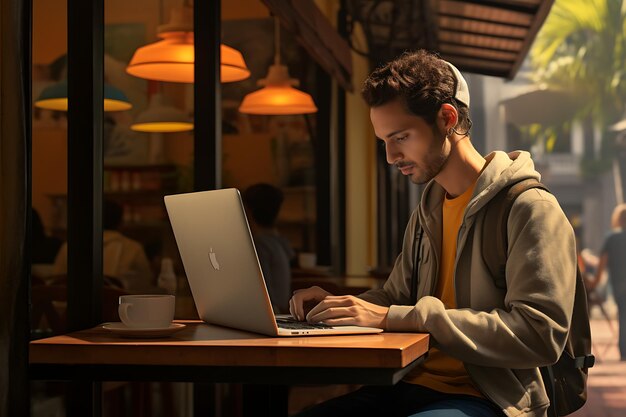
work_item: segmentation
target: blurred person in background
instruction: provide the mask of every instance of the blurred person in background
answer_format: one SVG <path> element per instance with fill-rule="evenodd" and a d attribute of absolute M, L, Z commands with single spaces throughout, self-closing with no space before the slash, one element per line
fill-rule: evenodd
<path fill-rule="evenodd" d="M 267 287 L 275 312 L 283 313 L 288 312 L 288 306 L 291 295 L 291 273 L 290 264 L 295 254 L 288 240 L 279 233 L 276 227 L 276 221 L 284 198 L 282 190 L 269 184 L 259 183 L 249 187 L 243 192 L 242 197 L 249 221 L 257 253 Z"/>
<path fill-rule="evenodd" d="M 626 204 L 619 204 L 614 210 L 612 216 L 611 223 L 613 230 L 606 238 L 600 253 L 600 257 L 594 280 L 588 284 L 588 289 L 593 290 L 601 282 L 604 271 L 608 271 L 609 282 L 611 283 L 615 300 L 618 310 L 619 332 L 619 342 L 620 356 L 622 361 L 626 361 Z"/>
<path fill-rule="evenodd" d="M 123 208 L 116 202 L 106 199 L 103 204 L 103 272 L 105 276 L 116 278 L 122 285 L 124 289 L 135 292 L 145 291 L 154 288 L 155 282 L 153 272 L 143 247 L 140 243 L 123 235 L 118 230 L 121 226 L 123 215 Z M 67 274 L 67 243 L 65 243 L 56 258 L 54 269 L 55 274 Z"/>

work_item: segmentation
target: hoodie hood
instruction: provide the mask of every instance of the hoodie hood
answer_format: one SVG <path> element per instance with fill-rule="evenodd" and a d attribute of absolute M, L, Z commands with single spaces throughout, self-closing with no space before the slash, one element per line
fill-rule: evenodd
<path fill-rule="evenodd" d="M 495 151 L 486 156 L 487 165 L 477 180 L 472 197 L 466 209 L 466 217 L 474 214 L 487 204 L 498 192 L 507 186 L 525 179 L 533 178 L 540 181 L 541 175 L 535 169 L 534 164 L 529 153 L 525 151 L 515 151 L 507 154 L 501 151 Z M 434 213 L 440 213 L 445 191 L 439 184 L 433 180 L 426 186 L 419 209 L 423 219 L 430 219 Z"/>
<path fill-rule="evenodd" d="M 536 171 L 530 153 L 523 151 L 516 151 L 508 153 L 497 151 L 487 155 L 488 165 L 478 178 L 472 199 L 468 205 L 467 211 L 467 215 L 471 215 L 482 208 L 486 204 L 500 191 L 507 186 L 521 181 L 527 179 L 535 179 L 540 182 L 541 178 L 540 173 Z"/>

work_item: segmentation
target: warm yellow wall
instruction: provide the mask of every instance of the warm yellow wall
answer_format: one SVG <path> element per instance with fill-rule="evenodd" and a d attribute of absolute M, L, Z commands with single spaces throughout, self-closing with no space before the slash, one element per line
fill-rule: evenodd
<path fill-rule="evenodd" d="M 270 16 L 269 10 L 261 0 L 222 0 L 221 9 L 222 20 L 241 19 L 249 19 L 266 18 Z"/>
<path fill-rule="evenodd" d="M 355 92 L 346 96 L 346 244 L 346 274 L 351 275 L 367 275 L 370 268 L 376 266 L 377 240 L 376 181 L 374 136 L 371 126 L 369 116 L 369 109 L 365 104 L 360 96 L 361 85 L 369 73 L 368 61 L 361 56 L 354 53 L 352 54 L 353 74 L 352 80 Z M 316 4 L 335 26 L 338 9 L 338 2 L 334 0 L 315 0 Z M 357 31 L 354 36 L 362 40 L 359 44 L 365 44 L 364 37 Z"/>
<path fill-rule="evenodd" d="M 254 183 L 261 182 L 276 184 L 278 180 L 274 171 L 267 168 L 273 166 L 271 151 L 271 141 L 274 135 L 270 133 L 242 133 L 237 135 L 227 134 L 223 135 L 222 143 L 223 165 L 223 185 L 238 188 L 242 190 Z M 191 166 L 193 161 L 193 135 L 189 132 L 169 135 L 161 134 L 167 161 L 178 165 Z"/>
<path fill-rule="evenodd" d="M 67 17 L 66 0 L 33 0 L 32 44 L 33 58 L 33 64 L 47 64 L 66 52 L 67 48 L 67 36 L 66 32 L 67 24 Z"/>
<path fill-rule="evenodd" d="M 45 226 L 49 228 L 52 223 L 53 207 L 51 200 L 46 196 L 50 194 L 64 194 L 67 190 L 67 132 L 65 128 L 59 126 L 42 129 L 34 128 L 32 134 L 32 205 L 38 211 Z M 32 57 L 34 65 L 47 65 L 67 51 L 67 40 L 66 29 L 67 25 L 66 0 L 33 0 L 33 10 Z"/>
<path fill-rule="evenodd" d="M 362 56 L 352 53 L 354 94 L 347 94 L 346 101 L 346 242 L 346 274 L 351 275 L 367 275 L 370 268 L 377 265 L 377 231 L 375 149 L 374 143 L 375 139 L 369 117 L 369 109 L 363 101 L 360 95 L 361 85 L 369 73 L 368 61 Z M 335 26 L 338 9 L 338 0 L 315 0 L 316 4 L 331 22 Z M 359 45 L 366 45 L 364 37 L 357 29 L 352 37 L 357 39 Z"/>
<path fill-rule="evenodd" d="M 47 64 L 66 52 L 67 48 L 67 0 L 33 0 L 33 64 Z M 168 11 L 171 6 L 181 4 L 181 0 L 106 0 L 105 5 L 105 23 L 130 23 L 141 22 L 146 25 L 146 35 L 150 38 L 155 39 L 156 28 L 159 23 L 159 12 L 161 1 L 163 1 L 164 21 L 169 20 Z"/>
<path fill-rule="evenodd" d="M 34 130 L 32 137 L 32 178 L 33 190 L 32 201 L 33 205 L 39 212 L 45 226 L 52 224 L 51 218 L 53 211 L 53 207 L 51 201 L 47 196 L 49 194 L 65 194 L 67 191 L 67 165 L 66 161 L 67 149 L 67 131 L 63 128 L 53 128 L 44 130 Z"/>
<path fill-rule="evenodd" d="M 367 275 L 369 268 L 376 266 L 376 244 L 377 240 L 376 223 L 376 186 L 375 141 L 369 117 L 369 109 L 360 96 L 361 85 L 369 73 L 368 62 L 361 56 L 353 53 L 353 83 L 356 92 L 346 95 L 346 196 L 346 271 L 348 275 Z"/>

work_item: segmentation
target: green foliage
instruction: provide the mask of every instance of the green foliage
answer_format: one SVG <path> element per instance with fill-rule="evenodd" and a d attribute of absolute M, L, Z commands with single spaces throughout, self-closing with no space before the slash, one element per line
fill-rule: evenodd
<path fill-rule="evenodd" d="M 603 157 L 599 158 L 589 157 L 584 157 L 580 162 L 581 173 L 583 178 L 594 178 L 603 174 L 609 171 L 612 167 L 612 159 Z"/>
<path fill-rule="evenodd" d="M 616 142 L 615 133 L 606 133 L 603 137 L 599 154 L 597 155 L 583 155 L 583 159 L 581 161 L 581 172 L 584 178 L 593 178 L 612 170 L 613 159 L 620 155 L 620 145 Z"/>
<path fill-rule="evenodd" d="M 591 116 L 595 124 L 604 128 L 618 121 L 624 113 L 624 103 L 623 99 L 626 95 L 626 74 L 624 70 L 626 59 L 626 6 L 622 0 L 556 0 L 554 5 L 531 50 L 530 56 L 532 65 L 535 69 L 535 82 L 547 84 L 551 88 L 568 90 L 584 97 L 577 116 L 581 118 Z"/>
<path fill-rule="evenodd" d="M 566 144 L 560 143 L 565 140 L 569 140 L 570 122 L 560 126 L 546 126 L 538 123 L 534 123 L 526 126 L 520 127 L 519 131 L 521 135 L 521 141 L 527 143 L 542 144 L 544 151 L 550 153 L 560 148 L 567 148 Z"/>

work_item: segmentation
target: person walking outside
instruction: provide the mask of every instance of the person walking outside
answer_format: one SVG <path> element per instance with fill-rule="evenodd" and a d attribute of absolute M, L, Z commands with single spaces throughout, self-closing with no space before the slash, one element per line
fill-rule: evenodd
<path fill-rule="evenodd" d="M 592 290 L 600 283 L 604 272 L 608 270 L 608 275 L 613 291 L 614 298 L 618 308 L 619 339 L 618 343 L 621 361 L 626 361 L 626 204 L 619 204 L 613 211 L 611 219 L 613 230 L 605 239 L 600 255 L 599 263 L 596 271 L 595 278 L 589 285 L 589 289 Z"/>

